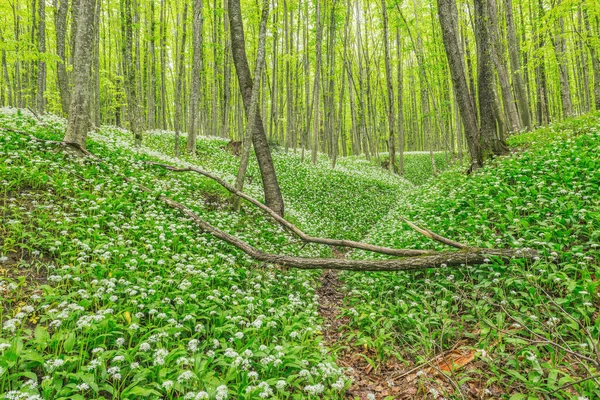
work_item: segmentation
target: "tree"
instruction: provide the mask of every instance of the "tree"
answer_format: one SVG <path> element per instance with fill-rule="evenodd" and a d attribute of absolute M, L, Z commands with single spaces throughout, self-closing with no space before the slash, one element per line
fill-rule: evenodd
<path fill-rule="evenodd" d="M 202 12 L 203 4 L 203 0 L 194 0 L 193 7 L 193 54 L 192 77 L 192 83 L 190 92 L 189 115 L 187 143 L 186 150 L 190 153 L 195 154 L 196 150 L 196 138 L 199 126 L 200 100 L 201 85 L 203 70 L 202 43 L 203 17 Z"/>
<path fill-rule="evenodd" d="M 259 100 L 260 84 L 263 74 L 263 70 L 265 62 L 266 27 L 269 13 L 269 0 L 264 0 L 259 32 L 259 42 L 254 76 L 252 89 L 250 106 L 247 113 L 247 122 L 246 133 L 243 139 L 243 147 L 235 185 L 237 190 L 242 192 L 250 155 L 252 138 L 256 129 L 258 106 Z M 234 207 L 239 210 L 239 197 L 234 197 Z"/>
<path fill-rule="evenodd" d="M 396 130 L 395 122 L 394 95 L 392 79 L 392 75 L 390 61 L 389 36 L 387 9 L 386 0 L 381 0 L 384 35 L 385 61 L 386 81 L 388 104 L 388 111 L 387 115 L 389 136 L 388 140 L 389 160 L 389 170 L 394 173 L 398 173 L 398 169 L 396 164 L 395 145 L 395 128 Z"/>
<path fill-rule="evenodd" d="M 67 59 L 65 53 L 65 43 L 67 35 L 67 15 L 69 8 L 69 0 L 54 0 L 54 28 L 56 31 L 56 54 L 60 59 L 56 66 L 56 77 L 60 94 L 60 102 L 63 114 L 67 115 L 69 111 L 70 102 L 69 83 L 69 79 L 67 75 Z"/>
<path fill-rule="evenodd" d="M 480 137 L 478 125 L 476 108 L 470 93 L 465 74 L 464 58 L 460 49 L 458 33 L 458 14 L 455 0 L 438 0 L 438 14 L 442 31 L 442 36 L 451 74 L 454 90 L 466 136 L 471 159 L 471 165 L 470 169 L 474 170 L 482 166 L 483 162 L 483 158 L 481 150 Z"/>
<path fill-rule="evenodd" d="M 39 112 L 45 112 L 45 102 L 46 78 L 46 60 L 45 62 L 46 42 L 45 5 L 45 0 L 40 0 L 38 8 L 39 12 L 38 42 L 38 48 L 39 58 L 37 74 L 37 94 L 36 105 Z"/>
<path fill-rule="evenodd" d="M 512 71 L 513 85 L 515 91 L 518 107 L 519 114 L 523 126 L 530 130 L 532 126 L 529 107 L 529 103 L 523 77 L 519 54 L 519 44 L 517 39 L 514 19 L 513 15 L 512 0 L 504 0 L 508 45 L 509 58 Z"/>
<path fill-rule="evenodd" d="M 280 215 L 284 216 L 284 204 L 274 167 L 271 154 L 260 113 L 257 110 L 256 114 L 255 129 L 252 135 L 252 141 L 261 174 L 266 204 Z M 229 18 L 230 25 L 232 53 L 244 106 L 248 116 L 250 110 L 253 82 L 251 78 L 249 67 L 246 54 L 244 33 L 240 2 L 239 0 L 228 0 Z"/>
<path fill-rule="evenodd" d="M 142 139 L 142 135 L 140 123 L 140 105 L 138 95 L 138 86 L 136 80 L 137 69 L 136 69 L 133 57 L 133 21 L 131 0 L 121 0 L 122 28 L 123 41 L 122 45 L 123 59 L 124 63 L 123 66 L 125 74 L 125 88 L 127 95 L 127 107 L 128 111 L 129 127 L 134 137 L 135 145 L 141 145 Z"/>
<path fill-rule="evenodd" d="M 474 0 L 474 10 L 475 36 L 477 44 L 478 88 L 480 128 L 480 136 L 481 148 L 483 159 L 487 158 L 493 154 L 498 155 L 504 154 L 507 150 L 506 145 L 503 140 L 502 132 L 498 133 L 496 126 L 496 111 L 494 108 L 495 101 L 494 88 L 494 79 L 492 63 L 492 55 L 491 38 L 490 31 L 491 27 L 489 14 L 485 0 Z"/>
<path fill-rule="evenodd" d="M 74 67 L 73 72 L 74 78 L 66 132 L 64 141 L 68 143 L 74 143 L 85 149 L 87 135 L 91 125 L 91 117 L 90 113 L 91 101 L 91 91 L 89 78 L 91 71 L 92 57 L 94 37 L 94 25 L 95 3 L 102 0 L 79 0 L 79 6 L 76 13 L 77 23 L 77 30 L 74 41 L 75 49 Z"/>

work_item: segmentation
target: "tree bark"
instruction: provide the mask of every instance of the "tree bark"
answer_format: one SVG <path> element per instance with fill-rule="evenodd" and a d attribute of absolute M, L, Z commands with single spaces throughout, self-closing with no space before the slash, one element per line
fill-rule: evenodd
<path fill-rule="evenodd" d="M 256 127 L 260 87 L 260 83 L 263 75 L 263 71 L 265 59 L 266 28 L 269 12 L 269 0 L 263 0 L 263 6 L 259 31 L 259 40 L 255 70 L 251 94 L 250 106 L 247 112 L 247 121 L 246 133 L 243 139 L 243 148 L 235 185 L 236 190 L 242 191 L 247 170 L 250 154 L 252 139 L 257 129 Z M 239 211 L 239 197 L 234 197 L 234 208 Z"/>
<path fill-rule="evenodd" d="M 174 151 L 175 157 L 179 157 L 180 152 L 179 148 L 180 144 L 181 122 L 183 120 L 181 98 L 182 100 L 183 83 L 185 76 L 185 54 L 187 31 L 187 21 L 188 3 L 185 1 L 182 19 L 181 46 L 178 52 L 179 58 L 176 70 L 177 76 L 175 90 L 175 116 L 174 121 L 175 138 Z"/>
<path fill-rule="evenodd" d="M 592 67 L 594 79 L 594 102 L 596 111 L 600 111 L 600 51 L 595 48 L 595 44 L 593 40 L 594 34 L 592 30 L 590 25 L 588 13 L 584 9 L 584 21 L 586 28 L 586 34 L 588 41 L 588 45 L 592 62 Z"/>
<path fill-rule="evenodd" d="M 321 19 L 321 0 L 315 0 L 316 2 L 316 63 L 313 87 L 313 97 L 312 102 L 313 114 L 312 141 L 311 160 L 314 165 L 317 161 L 317 156 L 319 141 L 320 115 L 320 81 L 322 57 L 322 37 L 323 25 Z"/>
<path fill-rule="evenodd" d="M 192 78 L 192 84 L 190 94 L 188 132 L 186 149 L 188 153 L 196 154 L 196 140 L 199 128 L 200 102 L 201 86 L 203 70 L 203 59 L 202 54 L 203 32 L 203 4 L 202 0 L 194 0 L 193 7 L 193 55 Z"/>
<path fill-rule="evenodd" d="M 487 158 L 493 154 L 498 155 L 503 154 L 509 150 L 498 135 L 496 130 L 495 111 L 494 77 L 492 64 L 490 28 L 489 20 L 485 0 L 474 0 L 474 7 L 475 36 L 477 43 L 478 79 L 478 89 L 480 124 L 480 139 L 483 159 Z"/>
<path fill-rule="evenodd" d="M 500 34 L 498 19 L 498 10 L 496 0 L 486 0 L 488 8 L 487 10 L 488 20 L 490 24 L 489 29 L 491 42 L 493 50 L 491 53 L 498 77 L 500 85 L 503 104 L 508 123 L 510 127 L 510 131 L 515 132 L 520 131 L 522 127 L 513 96 L 509 79 L 508 70 L 504 57 L 505 51 Z"/>
<path fill-rule="evenodd" d="M 559 71 L 559 78 L 561 90 L 560 89 L 563 118 L 569 117 L 573 115 L 573 106 L 571 97 L 570 82 L 569 78 L 566 54 L 566 41 L 564 37 L 565 33 L 563 18 L 559 16 L 558 21 L 559 29 L 559 33 L 554 40 L 554 45 Z M 558 4 L 560 4 L 559 0 Z"/>
<path fill-rule="evenodd" d="M 284 215 L 284 204 L 274 167 L 268 142 L 266 137 L 262 120 L 260 113 L 256 113 L 256 129 L 253 135 L 252 140 L 259 167 L 261 174 L 266 203 L 272 209 L 282 216 Z M 230 28 L 231 34 L 232 53 L 237 74 L 241 93 L 246 111 L 248 113 L 251 101 L 253 81 L 251 77 L 245 49 L 245 42 L 242 18 L 240 4 L 240 0 L 228 0 Z"/>
<path fill-rule="evenodd" d="M 46 52 L 46 39 L 45 35 L 46 31 L 45 16 L 45 0 L 40 0 L 38 7 L 39 16 L 38 39 L 38 57 L 37 82 L 37 95 L 36 104 L 38 112 L 43 113 L 45 110 L 45 101 L 46 79 L 46 64 L 45 60 Z"/>
<path fill-rule="evenodd" d="M 527 128 L 527 130 L 531 130 L 532 126 L 529 107 L 529 103 L 522 73 L 519 52 L 520 47 L 517 39 L 512 6 L 512 0 L 504 0 L 505 12 L 507 28 L 509 58 L 512 71 L 513 85 L 515 91 L 517 102 L 519 115 L 523 126 Z"/>
<path fill-rule="evenodd" d="M 149 29 L 148 56 L 150 66 L 148 76 L 148 94 L 147 117 L 148 130 L 152 130 L 156 128 L 156 66 L 155 45 L 156 39 L 155 34 L 156 30 L 155 15 L 155 1 L 151 1 L 150 4 Z"/>
<path fill-rule="evenodd" d="M 470 93 L 465 73 L 465 67 L 462 53 L 460 49 L 458 31 L 458 17 L 456 4 L 455 0 L 438 0 L 438 15 L 440 22 L 442 33 L 442 37 L 447 57 L 455 94 L 464 128 L 471 159 L 471 170 L 475 170 L 483 165 L 483 157 L 481 152 L 480 133 L 478 127 L 477 116 L 477 112 Z"/>
<path fill-rule="evenodd" d="M 95 2 L 100 0 L 80 0 L 76 14 L 77 22 L 77 30 L 74 41 L 75 50 L 75 56 L 73 65 L 74 69 L 73 71 L 74 79 L 71 97 L 71 102 L 68 117 L 67 127 L 64 141 L 68 143 L 73 143 L 85 149 L 87 134 L 91 126 L 91 117 L 90 112 L 91 102 L 90 77 L 93 52 L 95 16 Z"/>
<path fill-rule="evenodd" d="M 381 0 L 384 35 L 384 56 L 385 60 L 386 82 L 388 102 L 388 126 L 389 134 L 388 139 L 389 161 L 389 170 L 394 173 L 398 173 L 398 168 L 396 163 L 395 144 L 395 132 L 396 126 L 395 119 L 394 94 L 390 61 L 389 39 L 389 35 L 387 11 L 387 7 L 386 0 Z"/>
<path fill-rule="evenodd" d="M 134 138 L 136 145 L 141 145 L 142 140 L 142 136 L 140 124 L 140 106 L 138 96 L 138 90 L 136 78 L 137 73 L 133 56 L 133 28 L 132 7 L 131 0 L 123 0 L 122 9 L 122 27 L 124 38 L 122 45 L 125 75 L 125 88 L 127 95 L 127 102 L 129 126 Z"/>
<path fill-rule="evenodd" d="M 400 35 L 399 26 L 396 29 L 397 62 L 397 97 L 398 101 L 397 110 L 398 115 L 397 122 L 399 161 L 398 167 L 400 175 L 404 175 L 404 151 L 405 143 L 404 132 L 403 87 L 403 70 L 402 47 L 402 43 L 400 39 Z"/>
<path fill-rule="evenodd" d="M 54 17 L 56 36 L 56 52 L 60 60 L 57 64 L 57 85 L 60 93 L 61 105 L 63 114 L 67 115 L 70 105 L 69 81 L 66 66 L 67 61 L 65 52 L 66 34 L 68 7 L 68 0 L 54 0 L 54 6 L 55 12 Z"/>

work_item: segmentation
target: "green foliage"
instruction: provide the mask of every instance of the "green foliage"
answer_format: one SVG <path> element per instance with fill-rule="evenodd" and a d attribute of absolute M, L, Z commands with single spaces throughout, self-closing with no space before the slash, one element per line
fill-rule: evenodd
<path fill-rule="evenodd" d="M 105 126 L 90 137 L 89 148 L 109 162 L 110 168 L 30 140 L 27 136 L 0 130 L 0 323 L 0 394 L 15 391 L 48 398 L 225 398 L 225 387 L 230 398 L 343 398 L 348 381 L 323 343 L 315 293 L 317 271 L 285 270 L 253 262 L 237 250 L 201 232 L 177 212 L 156 201 L 157 194 L 165 194 L 187 205 L 209 222 L 267 251 L 306 256 L 329 256 L 331 250 L 311 245 L 302 247 L 250 205 L 237 214 L 229 210 L 228 193 L 212 181 L 195 174 L 177 174 L 147 165 L 143 160 L 195 164 L 233 182 L 239 159 L 227 152 L 225 140 L 201 137 L 197 157 L 172 158 L 172 132 L 148 132 L 142 148 L 134 148 L 129 132 Z M 573 394 L 596 399 L 600 394 L 593 379 L 554 393 L 558 388 L 598 372 L 593 364 L 600 327 L 597 311 L 600 243 L 600 133 L 598 116 L 587 116 L 509 139 L 520 150 L 467 177 L 458 165 L 431 179 L 429 154 L 406 154 L 406 181 L 359 157 L 340 158 L 334 171 L 325 155 L 314 166 L 297 154 L 278 149 L 273 156 L 287 207 L 287 217 L 308 233 L 410 248 L 440 248 L 399 222 L 403 216 L 443 235 L 476 246 L 536 247 L 542 254 L 531 266 L 517 259 L 508 263 L 493 259 L 479 267 L 396 273 L 343 273 L 346 301 L 340 315 L 348 318 L 343 345 L 369 349 L 364 361 L 376 367 L 393 356 L 408 365 L 419 364 L 457 344 L 475 352 L 475 361 L 452 376 L 463 387 L 479 386 L 482 396 L 571 398 Z M 4 108 L 0 113 L 0 126 L 25 130 L 45 139 L 60 139 L 64 121 L 48 115 L 44 119 L 49 128 L 35 124 L 27 112 Z M 245 191 L 262 199 L 258 166 L 252 161 Z M 118 171 L 153 189 L 152 196 L 123 181 Z M 422 375 L 416 385 L 427 392 L 429 377 Z M 445 156 L 436 154 L 436 166 L 443 171 Z M 350 257 L 374 257 L 357 250 Z"/>
<path fill-rule="evenodd" d="M 451 170 L 409 194 L 400 196 L 397 207 L 372 230 L 369 236 L 371 242 L 389 246 L 413 248 L 443 248 L 404 226 L 399 217 L 404 217 L 443 235 L 471 245 L 485 247 L 532 247 L 540 250 L 541 258 L 529 266 L 517 259 L 508 263 L 492 259 L 484 266 L 459 269 L 442 268 L 421 272 L 400 272 L 395 274 L 347 273 L 344 277 L 348 291 L 346 316 L 351 318 L 350 327 L 358 329 L 365 337 L 378 337 L 381 329 L 389 334 L 384 347 L 397 350 L 405 360 L 425 361 L 459 343 L 476 350 L 478 361 L 454 377 L 464 383 L 483 382 L 489 393 L 512 393 L 516 399 L 523 394 L 556 398 L 572 398 L 569 391 L 552 392 L 566 384 L 597 373 L 591 360 L 596 360 L 600 325 L 597 310 L 599 303 L 600 217 L 600 123 L 597 115 L 584 117 L 511 138 L 511 144 L 527 148 L 508 157 L 497 159 L 475 174 L 468 176 L 458 169 Z M 596 382 L 590 380 L 574 386 L 570 389 L 592 399 L 600 396 Z M 362 252 L 356 252 L 353 257 L 368 257 Z"/>

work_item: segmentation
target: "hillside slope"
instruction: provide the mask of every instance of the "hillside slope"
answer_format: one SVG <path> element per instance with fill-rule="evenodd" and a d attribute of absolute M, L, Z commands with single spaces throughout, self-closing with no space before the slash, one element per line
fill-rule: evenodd
<path fill-rule="evenodd" d="M 107 161 L 110 168 L 89 159 L 77 157 L 52 144 L 42 144 L 9 129 L 0 131 L 0 216 L 0 285 L 2 334 L 0 340 L 0 392 L 11 398 L 75 399 L 80 398 L 241 398 L 273 397 L 281 398 L 342 397 L 347 381 L 322 344 L 315 292 L 317 272 L 284 270 L 254 262 L 235 249 L 199 232 L 186 218 L 156 200 L 157 194 L 165 194 L 187 205 L 212 224 L 268 251 L 307 255 L 329 254 L 330 250 L 314 246 L 303 247 L 250 206 L 239 214 L 229 211 L 226 193 L 213 182 L 193 174 L 174 174 L 146 164 L 144 160 L 173 161 L 163 133 L 150 136 L 141 150 L 132 148 L 128 133 L 108 126 L 90 137 L 89 149 Z M 277 154 L 275 158 L 290 216 L 310 233 L 360 238 L 390 209 L 398 192 L 410 184 L 376 167 L 363 168 L 361 173 L 347 170 L 331 171 L 325 161 L 314 167 L 300 162 L 298 156 Z M 28 112 L 5 108 L 0 115 L 0 126 L 25 131 L 42 138 L 60 140 L 65 121 L 46 115 L 44 126 L 35 122 Z M 225 141 L 205 138 L 199 141 L 199 157 L 176 162 L 194 162 L 231 180 L 238 160 L 223 149 Z M 256 166 L 252 163 L 250 192 L 260 195 Z M 152 196 L 123 180 L 121 174 L 153 189 Z"/>
<path fill-rule="evenodd" d="M 466 397 L 510 397 L 516 399 L 532 397 L 570 398 L 577 393 L 584 398 L 600 398 L 598 379 L 588 379 L 598 373 L 600 325 L 599 315 L 600 233 L 600 115 L 579 118 L 511 138 L 514 154 L 497 159 L 475 174 L 467 176 L 458 168 L 444 173 L 436 180 L 399 196 L 397 206 L 371 230 L 367 240 L 381 245 L 414 248 L 442 248 L 440 244 L 428 240 L 402 223 L 401 216 L 445 236 L 474 246 L 491 247 L 533 247 L 541 252 L 541 258 L 531 265 L 515 260 L 507 264 L 492 258 L 486 266 L 388 274 L 345 273 L 347 333 L 349 342 L 371 349 L 367 355 L 382 367 L 388 360 L 397 358 L 409 368 L 427 362 L 442 354 L 457 360 L 457 371 L 451 375 Z M 423 395 L 459 396 L 457 389 L 447 380 L 431 372 L 416 376 L 417 368 L 404 382 Z M 356 258 L 370 257 L 363 252 L 354 252 Z"/>

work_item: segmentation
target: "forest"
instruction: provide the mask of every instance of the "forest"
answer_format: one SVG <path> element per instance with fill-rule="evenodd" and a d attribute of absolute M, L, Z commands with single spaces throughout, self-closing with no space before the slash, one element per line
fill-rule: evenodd
<path fill-rule="evenodd" d="M 589 0 L 1 0 L 0 17 L 0 399 L 450 399 L 600 399 L 600 2 Z"/>

